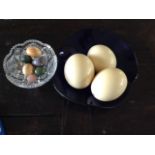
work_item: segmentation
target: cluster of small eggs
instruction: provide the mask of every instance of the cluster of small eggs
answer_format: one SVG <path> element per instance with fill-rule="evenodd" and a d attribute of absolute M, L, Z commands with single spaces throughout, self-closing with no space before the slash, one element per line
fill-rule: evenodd
<path fill-rule="evenodd" d="M 91 83 L 91 91 L 94 97 L 99 100 L 102 101 L 112 101 L 116 99 L 122 95 L 126 89 L 127 88 L 127 84 L 128 82 L 127 77 L 124 72 L 120 69 L 116 68 L 117 62 L 116 57 L 113 51 L 108 47 L 100 44 L 101 45 L 95 45 L 90 48 L 87 54 L 87 56 L 83 54 L 79 53 L 73 55 L 69 57 L 65 64 L 64 68 L 64 72 L 65 78 L 69 85 L 76 89 L 82 89 L 88 87 Z"/>
<path fill-rule="evenodd" d="M 28 83 L 30 83 L 30 84 L 37 81 L 38 77 L 44 74 L 46 71 L 45 65 L 47 64 L 47 60 L 45 56 L 43 56 L 41 50 L 38 48 L 33 46 L 29 46 L 31 47 L 26 48 L 26 54 L 21 57 L 22 64 L 23 62 L 24 64 L 22 68 L 22 72 L 26 78 Z"/>

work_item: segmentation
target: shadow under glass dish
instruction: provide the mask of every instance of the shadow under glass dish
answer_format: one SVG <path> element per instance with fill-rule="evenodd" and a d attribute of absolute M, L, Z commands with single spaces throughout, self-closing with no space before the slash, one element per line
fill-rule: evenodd
<path fill-rule="evenodd" d="M 84 105 L 89 105 L 98 107 L 103 108 L 112 108 L 117 106 L 124 102 L 125 102 L 126 97 L 133 82 L 137 77 L 137 60 L 133 51 L 125 41 L 123 40 L 117 35 L 111 32 L 105 30 L 91 29 L 86 29 L 80 31 L 76 33 L 70 38 L 67 40 L 64 46 L 59 54 L 58 59 L 59 61 L 57 70 L 53 80 L 54 87 L 59 94 L 68 100 L 74 103 Z M 66 81 L 64 75 L 64 66 L 66 61 L 72 54 L 79 53 L 87 54 L 88 50 L 93 46 L 97 44 L 102 44 L 106 45 L 111 48 L 116 56 L 117 60 L 117 67 L 123 70 L 127 76 L 128 80 L 128 85 L 126 90 L 121 97 L 113 101 L 107 102 L 103 102 L 98 100 L 94 98 L 91 92 L 90 86 L 84 89 L 78 90 L 71 87 Z"/>
<path fill-rule="evenodd" d="M 8 53 L 4 59 L 3 63 L 3 67 L 7 78 L 11 83 L 18 87 L 30 89 L 39 87 L 43 85 L 49 81 L 53 76 L 55 73 L 57 66 L 57 57 L 53 49 L 50 45 L 41 42 L 41 41 L 33 39 L 29 40 L 28 40 L 23 43 L 19 44 L 17 44 L 11 48 L 10 52 Z M 23 63 L 21 61 L 22 56 L 26 54 L 26 48 L 31 46 L 36 47 L 40 49 L 42 53 L 42 56 L 46 56 L 47 60 L 46 71 L 42 76 L 38 77 L 37 81 L 33 83 L 29 84 L 26 79 L 22 72 Z"/>

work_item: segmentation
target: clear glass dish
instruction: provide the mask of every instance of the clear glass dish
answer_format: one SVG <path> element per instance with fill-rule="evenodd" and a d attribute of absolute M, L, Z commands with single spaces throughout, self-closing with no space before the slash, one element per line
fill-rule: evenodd
<path fill-rule="evenodd" d="M 23 88 L 30 89 L 39 87 L 43 85 L 49 81 L 54 75 L 57 68 L 57 57 L 52 47 L 49 45 L 40 41 L 33 39 L 29 40 L 28 40 L 23 43 L 19 44 L 17 44 L 11 48 L 9 52 L 4 59 L 3 63 L 3 67 L 6 75 L 6 78 L 13 84 L 18 87 Z M 42 55 L 46 56 L 47 58 L 46 72 L 42 75 L 38 77 L 36 81 L 32 83 L 28 83 L 25 76 L 23 75 L 22 71 L 23 63 L 21 62 L 21 58 L 25 53 L 26 49 L 30 46 L 34 46 L 38 48 L 42 51 Z"/>

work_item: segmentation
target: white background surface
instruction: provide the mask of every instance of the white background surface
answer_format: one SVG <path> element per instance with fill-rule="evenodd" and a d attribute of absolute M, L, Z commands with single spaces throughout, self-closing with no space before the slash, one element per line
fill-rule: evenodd
<path fill-rule="evenodd" d="M 69 18 L 90 18 L 88 19 L 97 18 L 102 18 L 107 19 L 112 18 L 121 18 L 121 19 L 125 18 L 129 19 L 130 18 L 153 18 L 155 17 L 153 0 L 120 0 L 41 0 L 7 0 L 1 0 L 0 7 L 0 18 L 7 18 L 5 19 L 14 18 L 64 18 L 62 19 Z"/>
<path fill-rule="evenodd" d="M 144 155 L 154 155 L 154 140 L 155 136 L 2 136 L 4 137 L 0 137 L 0 154 L 5 155 Z"/>

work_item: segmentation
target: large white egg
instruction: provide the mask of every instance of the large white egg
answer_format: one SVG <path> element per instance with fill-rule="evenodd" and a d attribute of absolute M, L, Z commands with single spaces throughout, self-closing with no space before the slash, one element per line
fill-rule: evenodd
<path fill-rule="evenodd" d="M 99 100 L 104 101 L 112 101 L 120 97 L 124 92 L 126 90 L 128 81 L 126 76 L 124 72 L 121 70 L 117 68 L 107 68 L 98 73 L 94 79 L 91 85 L 91 90 L 94 97 Z"/>
<path fill-rule="evenodd" d="M 65 78 L 69 85 L 77 89 L 81 89 L 85 88 L 90 85 L 94 76 L 95 72 L 94 66 L 92 62 L 88 57 L 83 54 L 75 54 L 71 56 L 70 56 L 66 62 L 64 68 L 64 72 Z"/>
<path fill-rule="evenodd" d="M 92 60 L 95 67 L 95 71 L 98 72 L 106 68 L 113 67 L 111 68 L 115 68 L 117 64 L 116 56 L 115 55 L 112 50 L 108 47 L 104 45 L 102 45 L 98 44 L 100 45 L 95 45 L 90 48 L 88 52 L 88 57 Z"/>

